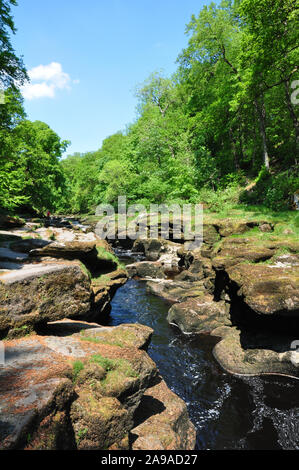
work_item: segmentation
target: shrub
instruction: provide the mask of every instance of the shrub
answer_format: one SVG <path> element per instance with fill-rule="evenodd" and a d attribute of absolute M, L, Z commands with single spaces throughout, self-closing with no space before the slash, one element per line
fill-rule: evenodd
<path fill-rule="evenodd" d="M 243 191 L 240 195 L 240 202 L 247 204 L 262 204 L 274 211 L 278 211 L 287 210 L 290 206 L 291 200 L 294 193 L 299 188 L 299 178 L 296 173 L 290 175 L 289 171 L 281 173 L 277 175 L 271 175 L 266 168 L 262 168 L 256 180 L 256 185 L 249 191 Z"/>

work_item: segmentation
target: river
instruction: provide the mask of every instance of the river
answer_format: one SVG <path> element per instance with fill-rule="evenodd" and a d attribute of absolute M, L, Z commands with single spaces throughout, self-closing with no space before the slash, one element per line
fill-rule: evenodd
<path fill-rule="evenodd" d="M 299 381 L 276 376 L 248 378 L 238 378 L 230 375 L 223 371 L 213 358 L 212 349 L 216 340 L 208 336 L 191 337 L 181 334 L 178 329 L 169 325 L 166 319 L 169 306 L 164 300 L 146 292 L 146 282 L 131 279 L 118 290 L 111 304 L 112 308 L 108 325 L 118 325 L 124 323 L 139 323 L 150 326 L 154 331 L 148 353 L 157 365 L 169 388 L 186 402 L 190 418 L 197 430 L 197 441 L 196 446 L 197 450 L 212 449 L 248 449 L 252 450 L 267 449 L 299 449 Z"/>

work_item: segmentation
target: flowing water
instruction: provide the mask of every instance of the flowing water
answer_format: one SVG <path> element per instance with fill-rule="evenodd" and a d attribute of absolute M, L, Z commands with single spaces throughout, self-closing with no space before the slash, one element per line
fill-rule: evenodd
<path fill-rule="evenodd" d="M 124 323 L 140 323 L 149 326 L 155 330 L 147 353 L 156 363 L 169 388 L 184 400 L 187 405 L 190 418 L 197 430 L 197 449 L 299 449 L 299 381 L 282 377 L 252 378 L 236 378 L 224 372 L 218 365 L 211 354 L 216 340 L 208 336 L 192 337 L 181 334 L 177 328 L 168 325 L 166 318 L 169 305 L 161 299 L 146 292 L 146 285 L 144 281 L 130 280 L 118 290 L 113 300 L 109 325 L 117 325 Z"/>

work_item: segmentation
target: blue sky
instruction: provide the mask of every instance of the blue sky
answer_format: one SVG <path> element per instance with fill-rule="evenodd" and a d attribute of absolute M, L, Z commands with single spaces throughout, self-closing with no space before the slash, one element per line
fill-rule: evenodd
<path fill-rule="evenodd" d="M 136 117 L 136 99 L 133 94 L 136 85 L 143 82 L 151 72 L 163 69 L 166 75 L 173 73 L 177 66 L 175 62 L 180 51 L 186 46 L 188 39 L 185 33 L 185 26 L 189 21 L 193 13 L 197 15 L 203 5 L 210 2 L 204 0 L 20 0 L 18 5 L 13 11 L 16 26 L 18 30 L 12 41 L 17 53 L 23 56 L 27 69 L 31 71 L 31 84 L 24 89 L 26 111 L 30 120 L 40 120 L 49 124 L 61 137 L 72 142 L 67 153 L 92 151 L 100 148 L 103 139 L 119 130 L 123 130 L 128 123 L 133 122 Z"/>

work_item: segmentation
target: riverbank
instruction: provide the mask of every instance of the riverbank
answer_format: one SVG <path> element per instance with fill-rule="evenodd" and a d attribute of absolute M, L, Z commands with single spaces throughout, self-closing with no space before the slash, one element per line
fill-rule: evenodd
<path fill-rule="evenodd" d="M 0 253 L 1 335 L 10 356 L 19 355 L 27 346 L 37 352 L 29 377 L 34 386 L 34 397 L 22 387 L 16 395 L 16 401 L 11 399 L 12 390 L 6 386 L 4 400 L 8 420 L 2 431 L 5 448 L 61 448 L 60 436 L 64 429 L 76 438 L 64 445 L 71 448 L 193 449 L 195 441 L 195 430 L 188 418 L 186 405 L 168 389 L 155 366 L 139 380 L 140 371 L 148 365 L 134 367 L 138 351 L 148 347 L 152 331 L 140 326 L 124 325 L 108 332 L 97 324 L 107 325 L 114 295 L 129 277 L 145 280 L 148 292 L 165 299 L 167 321 L 199 344 L 209 338 L 214 357 L 223 370 L 236 376 L 246 377 L 270 375 L 298 379 L 298 352 L 292 346 L 298 332 L 299 249 L 296 224 L 258 217 L 222 218 L 210 214 L 204 220 L 204 243 L 200 249 L 191 250 L 187 241 L 152 239 L 132 241 L 126 238 L 113 242 L 118 253 L 129 249 L 139 256 L 137 262 L 122 264 L 106 241 L 98 240 L 88 222 L 64 226 L 46 227 L 32 221 L 23 226 L 2 230 Z M 91 435 L 93 410 L 87 407 L 100 400 L 103 404 L 102 413 L 113 423 L 111 416 L 123 416 L 125 424 L 123 439 L 114 425 L 103 434 Z M 28 362 L 12 361 L 1 371 L 3 382 L 15 384 L 16 376 L 28 370 Z M 43 387 L 49 379 L 58 380 L 54 400 Z M 164 405 L 150 416 L 146 405 L 149 400 L 157 400 Z M 51 439 L 43 439 L 43 420 L 49 418 Z M 41 387 L 46 401 L 36 414 L 35 409 Z M 135 323 L 134 308 L 129 304 L 126 323 Z M 48 368 L 48 360 L 54 366 L 49 377 L 37 372 Z M 114 407 L 102 398 L 117 398 L 119 403 Z M 20 416 L 24 417 L 24 427 L 15 426 Z M 5 434 L 9 422 L 13 429 L 12 437 Z M 124 291 L 123 304 L 130 298 L 129 291 Z M 68 381 L 67 393 L 59 380 Z M 62 407 L 54 401 L 62 394 Z M 20 407 L 24 399 L 28 407 Z M 143 323 L 141 314 L 136 321 Z M 170 367 L 166 360 L 165 370 Z M 102 415 L 95 418 L 99 423 Z M 211 361 L 208 367 L 214 369 Z"/>
<path fill-rule="evenodd" d="M 46 227 L 37 222 L 18 223 L 14 228 L 10 219 L 8 230 L 1 230 L 0 263 L 0 325 L 4 364 L 0 369 L 1 410 L 0 449 L 109 449 L 113 450 L 140 449 L 193 449 L 195 444 L 195 429 L 189 419 L 185 403 L 168 388 L 155 365 L 146 352 L 153 331 L 145 326 L 128 324 L 113 328 L 101 326 L 109 314 L 111 300 L 119 287 L 127 281 L 127 273 L 107 243 L 98 239 L 92 231 L 59 223 Z M 151 403 L 159 404 L 159 422 L 152 423 Z"/>

